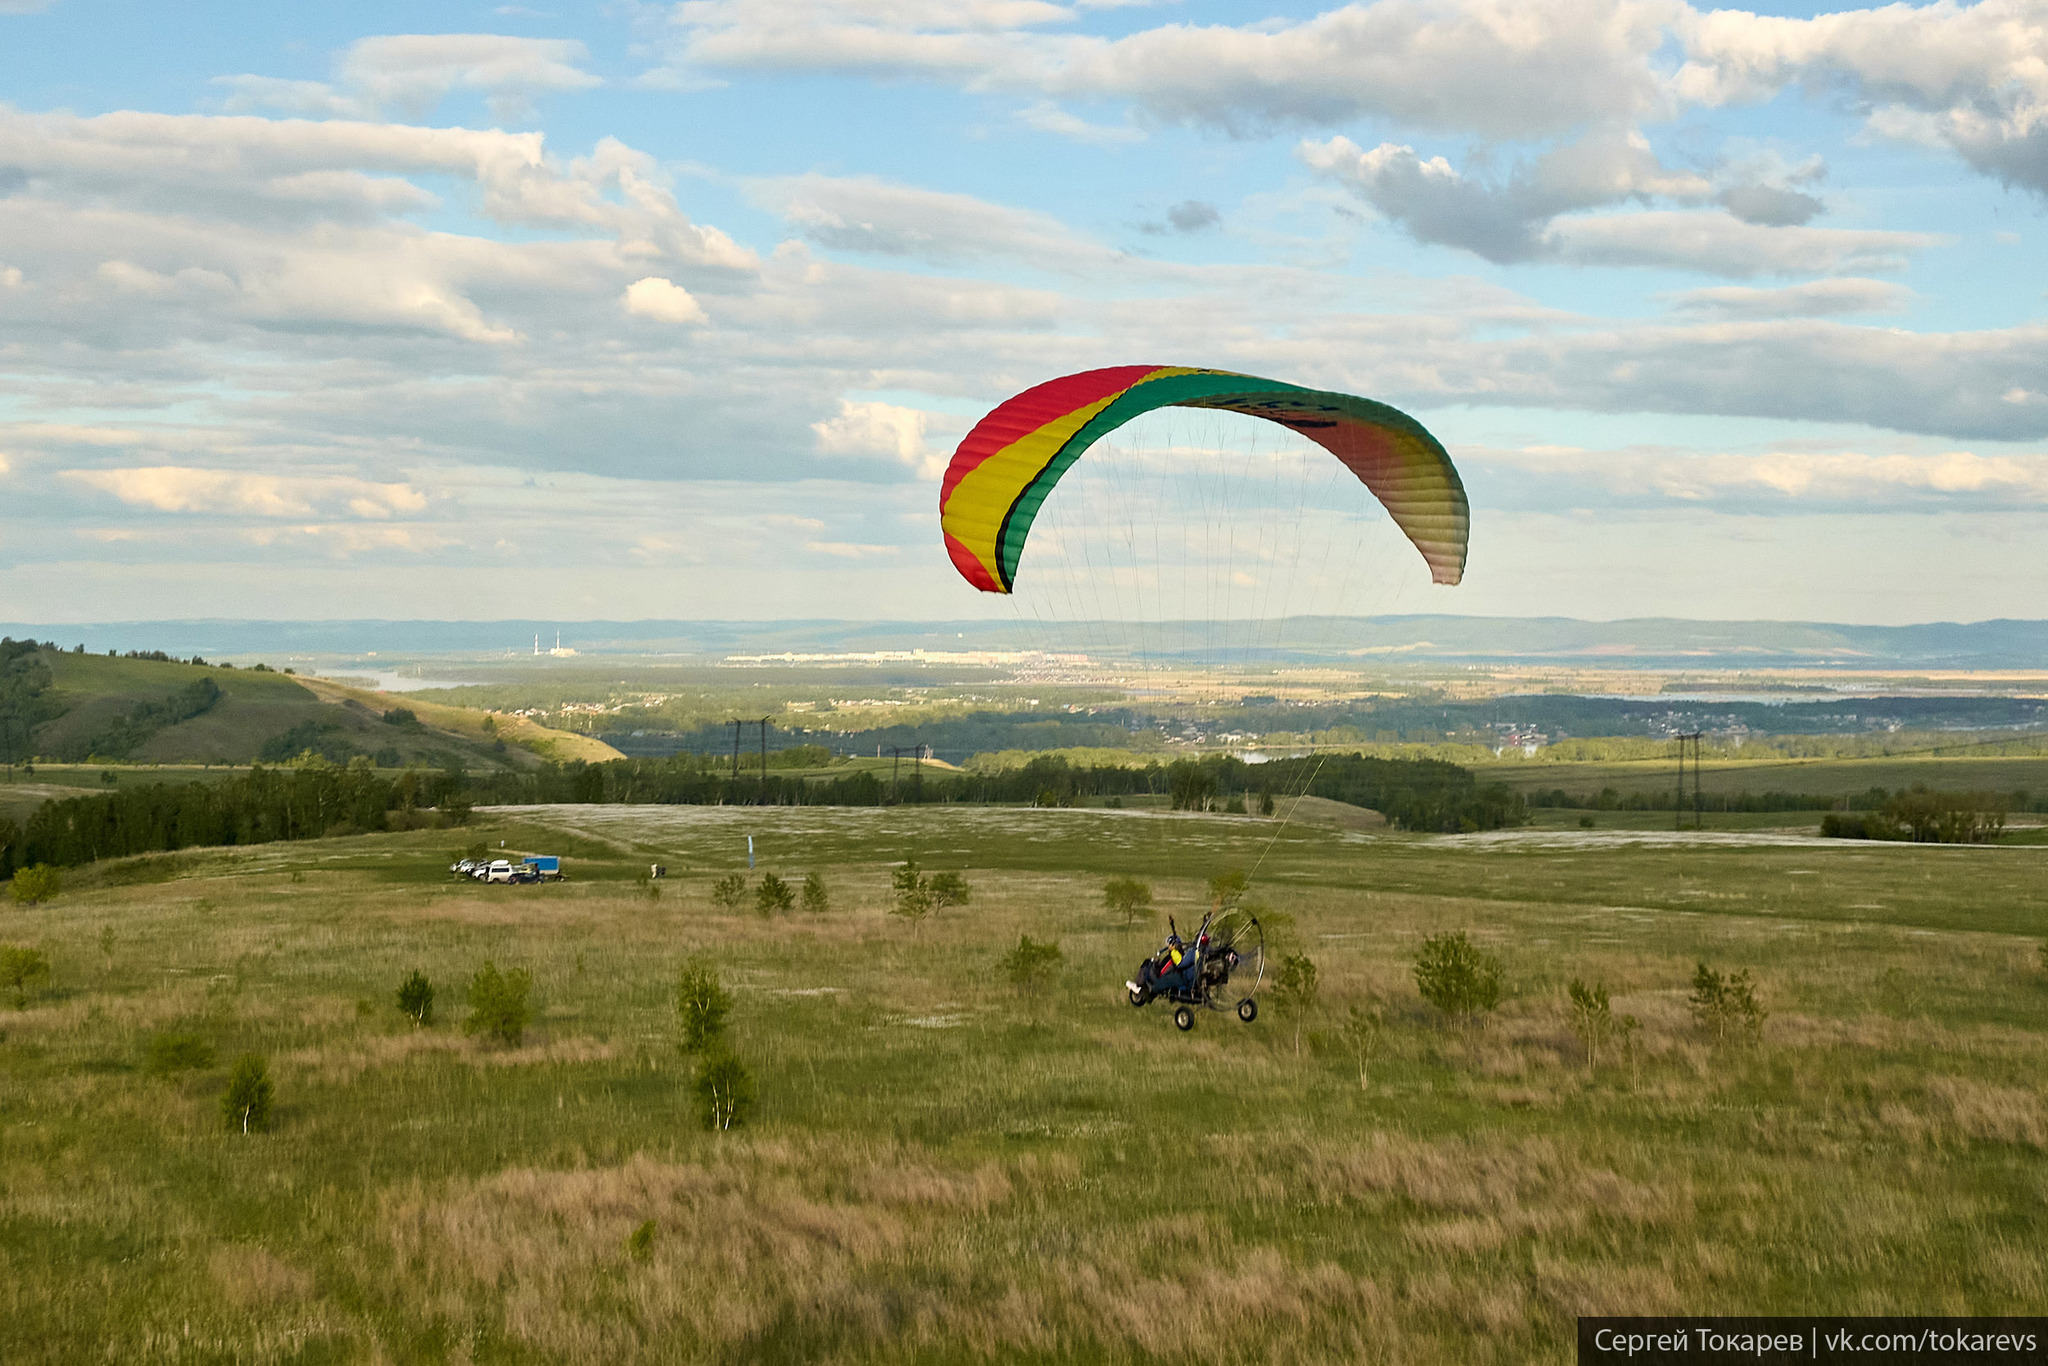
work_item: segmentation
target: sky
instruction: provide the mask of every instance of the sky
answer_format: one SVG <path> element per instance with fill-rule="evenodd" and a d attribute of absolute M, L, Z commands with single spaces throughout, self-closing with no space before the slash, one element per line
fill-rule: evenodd
<path fill-rule="evenodd" d="M 685 4 L 285 6 L 0 0 L 0 620 L 39 623 L 190 618 L 973 618 L 1004 613 L 955 577 L 938 542 L 938 475 L 977 417 L 1031 383 L 1105 364 L 1207 365 L 1376 397 L 1422 419 L 1454 455 L 1472 499 L 1471 560 L 1462 586 L 1403 585 L 1401 609 L 1511 616 L 1769 618 L 1881 623 L 2048 616 L 2048 0 L 1724 12 L 1666 0 L 1379 0 L 1337 8 L 1035 0 L 686 0 Z"/>

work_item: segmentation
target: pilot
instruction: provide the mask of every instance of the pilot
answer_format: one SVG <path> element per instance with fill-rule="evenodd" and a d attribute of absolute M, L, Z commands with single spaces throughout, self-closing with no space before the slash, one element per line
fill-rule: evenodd
<path fill-rule="evenodd" d="M 1193 964 L 1177 931 L 1173 929 L 1159 954 L 1145 962 L 1140 971 L 1140 982 L 1127 982 L 1126 987 L 1134 991 L 1142 990 L 1154 994 L 1188 987 L 1191 979 Z"/>

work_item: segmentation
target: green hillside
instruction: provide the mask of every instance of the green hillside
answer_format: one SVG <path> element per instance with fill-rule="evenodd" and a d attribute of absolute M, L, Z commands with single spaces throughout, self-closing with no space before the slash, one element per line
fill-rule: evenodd
<path fill-rule="evenodd" d="M 383 767 L 461 764 L 473 770 L 527 767 L 541 761 L 526 749 L 482 741 L 418 719 L 377 697 L 323 695 L 296 677 L 266 670 L 38 649 L 25 653 L 10 641 L 11 656 L 0 664 L 0 760 L 108 764 L 238 764 L 285 761 L 311 749 L 338 763 L 365 754 Z"/>

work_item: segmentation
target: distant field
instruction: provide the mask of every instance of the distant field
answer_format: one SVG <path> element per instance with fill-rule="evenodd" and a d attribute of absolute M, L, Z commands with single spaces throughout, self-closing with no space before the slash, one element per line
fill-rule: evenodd
<path fill-rule="evenodd" d="M 1778 791 L 1841 796 L 1861 793 L 1876 785 L 1895 791 L 1921 783 L 1931 788 L 2048 794 L 2048 756 L 1979 758 L 1937 756 L 1908 758 L 1827 759 L 1749 763 L 1708 760 L 1701 765 L 1701 783 L 1704 791 L 1729 793 Z M 1523 793 L 1558 788 L 1572 794 L 1595 794 L 1606 786 L 1623 793 L 1675 790 L 1675 761 L 1637 763 L 1571 763 L 1509 762 L 1471 766 L 1481 782 L 1501 782 Z"/>
<path fill-rule="evenodd" d="M 1007 808 L 544 807 L 483 811 L 475 829 L 149 857 L 78 873 L 56 902 L 5 911 L 5 939 L 41 946 L 56 966 L 51 988 L 0 1023 L 0 1360 L 935 1361 L 1568 1363 L 1579 1313 L 2034 1313 L 2048 1292 L 2048 991 L 2035 950 L 2048 926 L 2048 848 L 1865 846 L 1776 831 L 1530 830 L 1478 837 L 1416 837 L 1233 817 Z M 1208 874 L 1246 866 L 1285 946 L 1317 964 L 1322 999 L 1298 1024 L 1270 994 L 1256 1024 L 1205 1015 L 1190 1035 L 1122 1002 L 1120 983 L 1170 914 L 1197 920 Z M 697 1127 L 670 1003 L 674 969 L 691 954 L 713 962 L 735 994 L 734 1042 L 760 1083 L 749 1122 L 725 1135 Z M 1444 1028 L 1416 995 L 1409 964 L 1423 934 L 1455 927 L 1502 957 L 1507 999 L 1484 1029 Z M 464 1038 L 462 984 L 484 958 L 534 971 L 538 1019 L 517 1050 Z M 1758 1045 L 1713 1043 L 1688 1017 L 1685 986 L 1697 962 L 1753 972 L 1769 1014 Z M 832 910 L 767 919 L 712 910 L 710 878 L 745 868 L 750 834 L 760 870 L 828 880 Z M 452 847 L 471 840 L 567 856 L 568 884 L 494 889 L 447 878 Z M 891 861 L 909 855 L 969 878 L 973 901 L 917 928 L 885 915 Z M 1591 1074 L 1563 1004 L 1569 979 L 1603 982 L 1641 1027 L 1633 1059 L 1611 1047 Z M 228 1063 L 245 1051 L 267 1055 L 279 1091 L 273 1133 L 227 1134 L 215 1106 Z M 1013 994 L 995 965 L 1021 932 L 1060 943 L 1062 972 L 1042 997 Z M 219 1051 L 214 1066 L 160 1080 L 141 1068 L 150 1037 L 189 1032 Z M 1153 923 L 1126 929 L 1098 909 L 1103 878 L 1140 875 L 1160 893 Z M 1366 1079 L 1337 1030 L 1352 1005 L 1385 1013 Z M 438 985 L 436 1023 L 412 1029 L 391 998 L 414 967 Z M 653 860 L 672 870 L 654 898 L 635 879 Z"/>

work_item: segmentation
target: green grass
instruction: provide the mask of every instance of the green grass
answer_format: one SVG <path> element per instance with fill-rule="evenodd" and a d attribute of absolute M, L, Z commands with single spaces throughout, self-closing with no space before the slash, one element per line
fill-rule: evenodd
<path fill-rule="evenodd" d="M 428 728 L 401 728 L 383 724 L 377 710 L 325 701 L 292 677 L 278 673 L 61 652 L 41 656 L 51 669 L 53 689 L 64 712 L 38 726 L 32 737 L 33 753 L 64 754 L 67 744 L 86 745 L 140 705 L 160 702 L 199 679 L 210 679 L 224 694 L 208 711 L 157 731 L 120 762 L 130 765 L 179 764 L 247 764 L 273 738 L 305 722 L 327 725 L 364 753 L 396 748 L 402 761 L 439 765 L 457 757 L 473 770 L 506 767 L 508 761 L 468 737 Z"/>
<path fill-rule="evenodd" d="M 1895 791 L 1917 785 L 1950 790 L 2048 793 L 2048 757 L 1968 757 L 1950 756 L 1887 758 L 1742 761 L 1705 761 L 1701 766 L 1701 785 L 1707 793 L 1727 793 L 1776 791 L 1839 796 L 1859 795 L 1876 785 Z M 1599 763 L 1548 763 L 1525 761 L 1472 765 L 1479 781 L 1504 783 L 1520 792 L 1559 790 L 1592 796 L 1608 786 L 1622 793 L 1675 791 L 1675 761 Z"/>
<path fill-rule="evenodd" d="M 665 1361 L 1565 1362 L 1578 1313 L 2025 1313 L 2048 1293 L 2048 998 L 2034 947 L 2048 926 L 2048 849 L 1781 843 L 1784 834 L 1536 831 L 1464 840 L 1346 833 L 1242 819 L 1093 811 L 564 807 L 481 813 L 478 829 L 208 851 L 81 871 L 54 903 L 7 911 L 2 939 L 42 946 L 57 967 L 51 990 L 0 1025 L 0 1360 Z M 1183 925 L 1199 917 L 1207 875 L 1265 858 L 1253 893 L 1293 916 L 1288 945 L 1319 963 L 1325 996 L 1301 1043 L 1272 1002 L 1253 1026 L 1205 1015 L 1190 1035 L 1121 1001 L 1120 982 L 1158 933 L 1110 924 L 1096 906 L 1106 875 L 1146 876 Z M 735 997 L 733 1042 L 760 1082 L 757 1110 L 731 1134 L 697 1127 L 668 997 L 677 964 L 694 954 L 715 962 Z M 1407 966 L 1424 934 L 1462 928 L 1507 964 L 1508 999 L 1483 1030 L 1444 1029 L 1417 998 Z M 1691 1024 L 1683 992 L 1696 961 L 1754 973 L 1771 1014 L 1758 1046 L 1715 1047 Z M 462 984 L 485 958 L 535 974 L 537 1024 L 516 1051 L 462 1037 Z M 834 910 L 767 920 L 712 911 L 710 879 L 744 865 L 751 833 L 760 869 L 827 877 Z M 1588 1073 L 1562 1001 L 1571 977 L 1604 982 L 1641 1027 L 1642 1056 Z M 451 849 L 472 839 L 567 855 L 568 884 L 492 889 L 446 877 Z M 890 859 L 966 872 L 974 900 L 916 929 L 884 914 Z M 215 1100 L 240 1053 L 266 1054 L 279 1090 L 275 1129 L 247 1139 L 224 1131 Z M 1060 941 L 1066 965 L 1052 990 L 1027 1002 L 995 982 L 995 963 L 1024 933 Z M 1366 1087 L 1331 1030 L 1345 1006 L 1374 1002 L 1388 1023 Z M 218 1066 L 162 1081 L 141 1071 L 149 1038 L 173 1030 L 213 1044 Z M 392 997 L 414 967 L 438 987 L 436 1024 L 413 1030 Z M 656 900 L 634 879 L 657 859 L 672 871 Z M 644 1261 L 628 1240 L 652 1219 Z"/>

